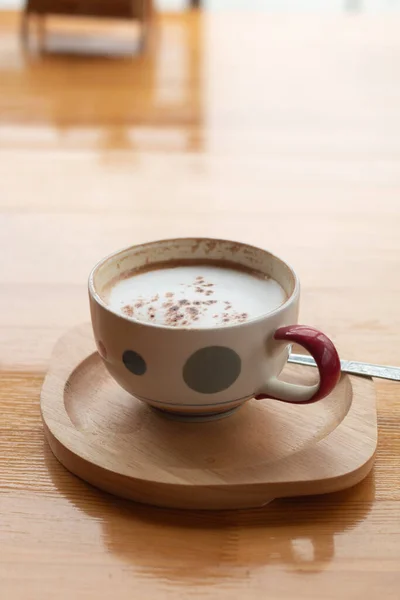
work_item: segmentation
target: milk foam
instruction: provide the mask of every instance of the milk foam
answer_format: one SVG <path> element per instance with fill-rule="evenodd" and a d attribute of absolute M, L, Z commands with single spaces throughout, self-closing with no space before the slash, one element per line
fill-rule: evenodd
<path fill-rule="evenodd" d="M 113 311 L 146 323 L 186 328 L 205 328 L 227 326 L 238 323 L 243 323 L 272 311 L 284 303 L 286 299 L 286 294 L 280 285 L 273 279 L 251 274 L 249 272 L 206 264 L 198 264 L 145 271 L 117 281 L 110 290 L 108 297 L 108 304 Z"/>

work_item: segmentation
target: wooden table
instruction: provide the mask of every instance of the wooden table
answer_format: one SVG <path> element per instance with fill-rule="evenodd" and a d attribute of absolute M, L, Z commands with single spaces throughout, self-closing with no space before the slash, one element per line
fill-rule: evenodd
<path fill-rule="evenodd" d="M 289 260 L 300 273 L 303 286 L 301 320 L 328 331 L 344 358 L 399 364 L 400 316 L 400 145 L 399 80 L 400 56 L 399 17 L 255 15 L 250 13 L 164 17 L 154 44 L 147 54 L 124 60 L 47 56 L 38 59 L 23 56 L 17 42 L 17 20 L 12 16 L 0 18 L 0 243 L 0 596 L 8 600 L 69 600 L 150 598 L 156 600 L 183 598 L 309 600 L 315 599 L 398 600 L 400 581 L 400 387 L 388 382 L 377 382 L 380 442 L 374 473 L 354 489 L 330 496 L 277 501 L 263 510 L 206 514 L 161 510 L 117 501 L 77 480 L 56 463 L 45 443 L 39 414 L 39 394 L 52 346 L 62 331 L 89 318 L 86 285 L 87 273 L 98 258 L 130 243 L 166 236 L 199 234 L 235 238 L 268 247 Z"/>

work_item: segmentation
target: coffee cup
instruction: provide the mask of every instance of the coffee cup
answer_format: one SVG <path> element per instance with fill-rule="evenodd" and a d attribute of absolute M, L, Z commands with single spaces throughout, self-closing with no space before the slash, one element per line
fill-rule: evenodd
<path fill-rule="evenodd" d="M 234 241 L 204 238 L 183 238 L 157 241 L 129 247 L 104 258 L 93 269 L 89 278 L 89 295 L 93 332 L 98 351 L 109 373 L 126 391 L 149 405 L 172 415 L 203 417 L 225 416 L 251 398 L 275 400 L 299 404 L 308 404 L 322 399 L 334 389 L 340 377 L 340 363 L 337 351 L 329 338 L 314 328 L 298 324 L 300 285 L 294 270 L 284 261 L 266 250 Z M 300 344 L 314 357 L 319 371 L 319 382 L 311 386 L 283 382 L 279 377 L 287 361 L 292 343 Z"/>

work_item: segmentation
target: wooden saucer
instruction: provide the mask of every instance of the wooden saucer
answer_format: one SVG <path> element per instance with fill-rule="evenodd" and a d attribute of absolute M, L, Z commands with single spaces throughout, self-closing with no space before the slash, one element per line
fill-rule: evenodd
<path fill-rule="evenodd" d="M 365 477 L 372 467 L 377 441 L 376 407 L 374 386 L 371 379 L 344 375 L 334 392 L 327 398 L 313 405 L 298 406 L 272 401 L 250 401 L 229 417 L 220 421 L 184 423 L 168 419 L 122 390 L 109 375 L 96 351 L 90 324 L 70 330 L 56 345 L 41 393 L 41 407 L 46 437 L 55 456 L 71 472 L 97 487 L 119 496 L 146 503 L 168 507 L 218 509 L 262 506 L 277 497 L 327 493 L 350 487 Z M 290 365 L 284 372 L 285 379 L 305 383 L 315 380 L 315 369 Z"/>

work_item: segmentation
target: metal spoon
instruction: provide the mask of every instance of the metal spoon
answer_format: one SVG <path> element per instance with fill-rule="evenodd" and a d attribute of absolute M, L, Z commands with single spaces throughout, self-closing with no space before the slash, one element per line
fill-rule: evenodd
<path fill-rule="evenodd" d="M 341 368 L 343 372 L 351 373 L 359 375 L 392 380 L 396 381 L 400 381 L 400 367 L 370 364 L 361 362 L 341 360 Z M 288 362 L 293 363 L 312 366 L 316 367 L 317 366 L 313 358 L 307 355 L 290 354 Z"/>

